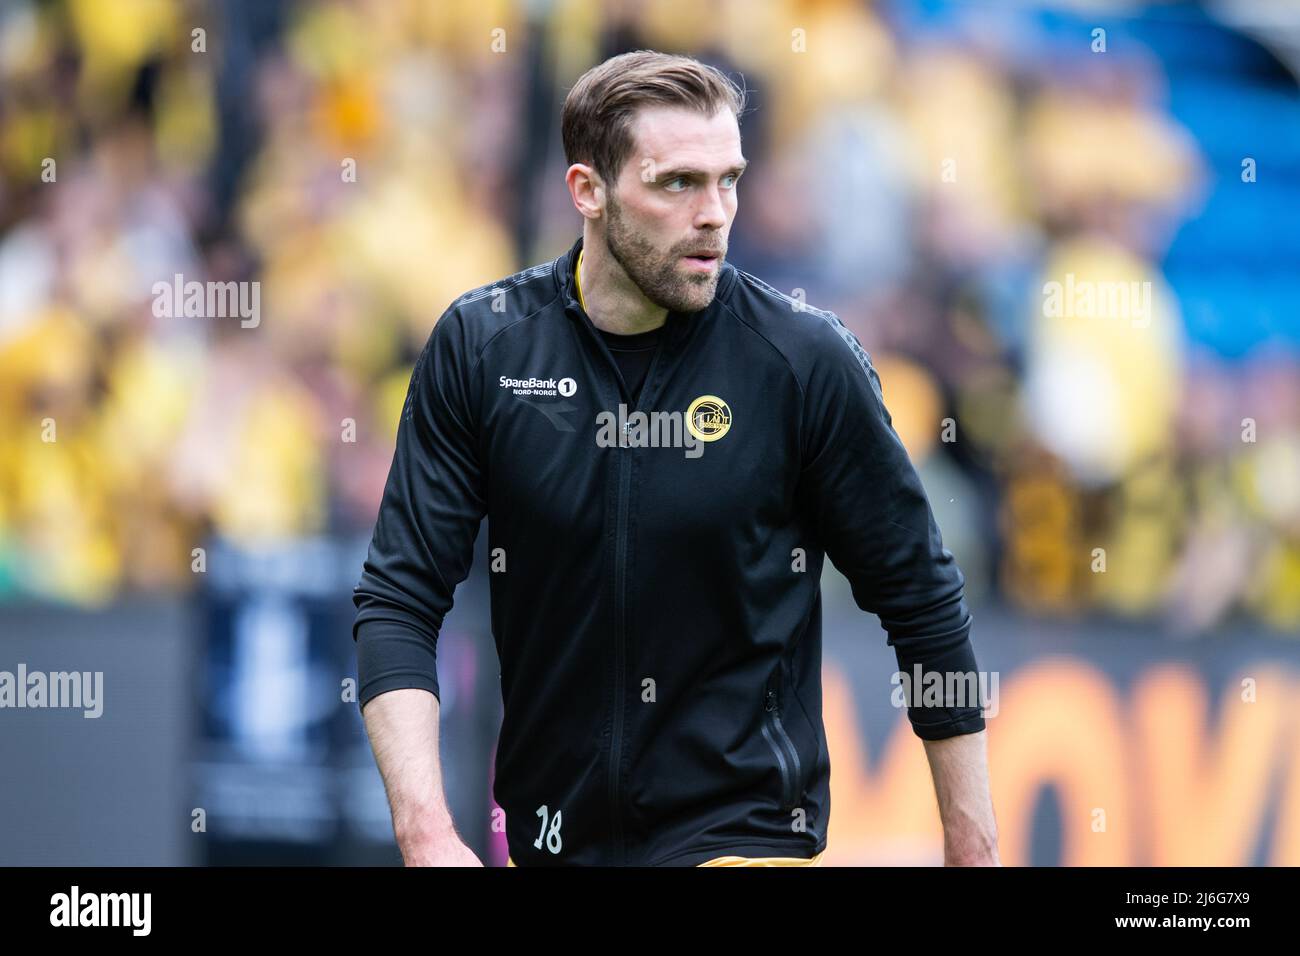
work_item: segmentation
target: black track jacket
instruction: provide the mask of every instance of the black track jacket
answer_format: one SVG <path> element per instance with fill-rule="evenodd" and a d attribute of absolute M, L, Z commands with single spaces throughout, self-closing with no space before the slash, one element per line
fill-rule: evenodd
<path fill-rule="evenodd" d="M 698 313 L 670 313 L 637 404 L 632 402 L 611 353 L 575 296 L 573 272 L 582 239 L 559 258 L 462 295 L 441 314 L 413 371 L 378 519 L 354 599 L 361 704 L 390 689 L 421 686 L 436 694 L 435 643 L 456 587 L 468 574 L 480 521 L 487 515 L 492 629 L 500 661 L 504 714 L 496 756 L 494 798 L 505 811 L 508 848 L 516 865 L 693 865 L 719 855 L 809 857 L 825 848 L 830 809 L 829 760 L 822 719 L 820 578 L 825 554 L 848 579 L 857 605 L 879 616 L 903 670 L 975 672 L 963 575 L 942 542 L 924 490 L 894 429 L 871 358 L 835 314 L 803 305 L 724 262 L 714 302 Z M 985 728 L 980 707 L 908 706 L 914 733 L 935 740 Z"/>

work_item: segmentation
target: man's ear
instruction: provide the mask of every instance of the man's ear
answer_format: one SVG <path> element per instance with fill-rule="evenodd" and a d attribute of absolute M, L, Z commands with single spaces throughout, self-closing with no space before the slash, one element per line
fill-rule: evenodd
<path fill-rule="evenodd" d="M 592 167 L 580 163 L 571 165 L 566 173 L 566 182 L 575 206 L 583 218 L 594 219 L 601 218 L 605 204 L 606 196 L 604 183 Z"/>

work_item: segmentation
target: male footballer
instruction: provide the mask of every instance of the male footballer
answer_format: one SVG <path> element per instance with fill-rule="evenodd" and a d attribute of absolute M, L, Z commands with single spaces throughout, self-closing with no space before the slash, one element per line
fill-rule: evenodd
<path fill-rule="evenodd" d="M 739 126 L 746 94 L 724 74 L 691 58 L 640 50 L 610 59 L 583 75 L 565 98 L 561 121 L 569 193 L 584 222 L 581 237 L 562 256 L 460 296 L 439 317 L 413 371 L 377 523 L 355 596 L 360 705 L 391 806 L 395 834 L 407 865 L 483 865 L 458 835 L 445 803 L 438 754 L 437 634 L 468 572 L 480 521 L 488 517 L 492 630 L 500 661 L 504 713 L 496 756 L 494 798 L 504 811 L 510 865 L 819 865 L 828 843 L 830 765 L 822 718 L 820 579 L 826 557 L 848 578 L 857 606 L 880 617 L 903 674 L 975 674 L 963 576 L 942 540 L 922 486 L 894 429 L 869 355 L 833 313 L 806 306 L 725 262 L 744 167 Z M 979 701 L 908 701 L 908 719 L 925 746 L 935 784 L 948 865 L 999 865 Z"/>

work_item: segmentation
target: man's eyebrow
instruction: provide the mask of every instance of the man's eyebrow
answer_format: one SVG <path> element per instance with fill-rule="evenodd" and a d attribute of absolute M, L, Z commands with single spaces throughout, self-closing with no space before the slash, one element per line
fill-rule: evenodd
<path fill-rule="evenodd" d="M 659 171 L 656 182 L 671 180 L 678 177 L 695 178 L 700 178 L 707 175 L 706 171 L 692 167 L 675 167 Z M 743 172 L 749 164 L 749 160 L 744 160 L 724 171 L 724 175 L 734 173 L 738 174 Z"/>

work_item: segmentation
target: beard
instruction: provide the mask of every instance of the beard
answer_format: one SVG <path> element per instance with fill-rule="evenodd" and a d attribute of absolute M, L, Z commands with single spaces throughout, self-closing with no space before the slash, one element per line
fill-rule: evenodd
<path fill-rule="evenodd" d="M 708 274 L 683 272 L 679 260 L 690 248 L 662 253 L 627 223 L 617 200 L 609 196 L 606 244 L 613 258 L 648 300 L 670 312 L 689 313 L 704 309 L 713 301 L 721 274 L 725 250 L 723 245 L 715 268 Z M 709 244 L 705 240 L 694 247 Z"/>

